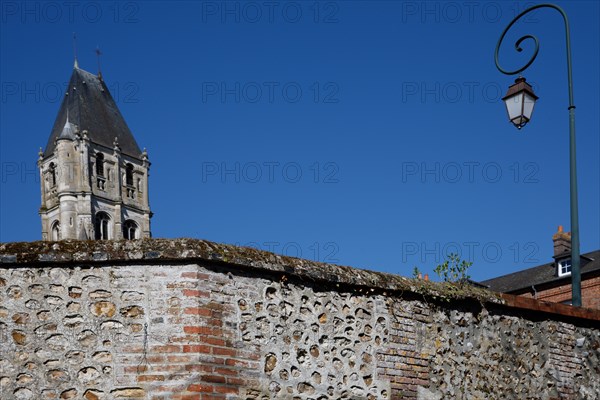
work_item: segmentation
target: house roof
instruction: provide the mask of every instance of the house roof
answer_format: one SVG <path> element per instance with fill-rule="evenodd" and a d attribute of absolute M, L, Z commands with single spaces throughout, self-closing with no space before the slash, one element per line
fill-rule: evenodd
<path fill-rule="evenodd" d="M 122 152 L 139 159 L 141 155 L 140 149 L 103 80 L 97 76 L 81 69 L 75 67 L 72 73 L 65 96 L 60 108 L 44 152 L 44 157 L 51 156 L 54 150 L 56 139 L 61 138 L 72 139 L 72 129 L 74 124 L 80 131 L 87 130 L 90 141 L 108 148 L 112 149 L 116 137 Z"/>
<path fill-rule="evenodd" d="M 556 282 L 564 280 L 570 280 L 570 275 L 558 277 L 555 262 L 551 262 L 534 267 L 480 282 L 483 285 L 494 291 L 505 293 L 513 292 L 534 286 Z M 582 254 L 581 265 L 581 275 L 595 271 L 600 271 L 600 249 L 593 252 Z"/>

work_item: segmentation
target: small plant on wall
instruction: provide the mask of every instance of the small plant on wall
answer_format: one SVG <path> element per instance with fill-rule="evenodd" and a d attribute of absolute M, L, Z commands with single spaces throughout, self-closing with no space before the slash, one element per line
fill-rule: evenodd
<path fill-rule="evenodd" d="M 473 263 L 460 259 L 459 255 L 455 253 L 450 253 L 445 257 L 445 261 L 437 266 L 434 271 L 442 280 L 446 282 L 463 283 L 469 279 L 468 271 Z"/>

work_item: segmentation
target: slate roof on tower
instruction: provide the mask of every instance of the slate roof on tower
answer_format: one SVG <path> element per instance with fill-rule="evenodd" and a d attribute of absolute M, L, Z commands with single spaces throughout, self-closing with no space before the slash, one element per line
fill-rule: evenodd
<path fill-rule="evenodd" d="M 44 152 L 44 157 L 52 156 L 55 146 L 55 140 L 61 136 L 68 120 L 72 124 L 76 125 L 80 131 L 87 130 L 90 141 L 108 148 L 112 150 L 115 136 L 123 153 L 140 159 L 141 153 L 140 149 L 103 80 L 97 76 L 81 69 L 76 66 L 71 76 L 66 93 L 60 108 Z"/>

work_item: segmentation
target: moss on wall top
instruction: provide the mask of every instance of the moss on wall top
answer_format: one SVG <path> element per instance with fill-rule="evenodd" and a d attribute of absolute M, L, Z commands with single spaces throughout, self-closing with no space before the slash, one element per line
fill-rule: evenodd
<path fill-rule="evenodd" d="M 502 303 L 501 297 L 493 292 L 468 285 L 458 285 L 411 279 L 393 274 L 371 271 L 279 255 L 258 249 L 216 243 L 204 240 L 182 238 L 180 239 L 147 239 L 131 241 L 72 241 L 48 242 L 44 241 L 4 243 L 0 243 L 0 266 L 8 267 L 29 266 L 55 266 L 59 264 L 73 265 L 90 264 L 110 264 L 125 263 L 132 265 L 171 261 L 204 261 L 228 264 L 232 267 L 266 271 L 272 273 L 295 277 L 305 281 L 325 283 L 347 289 L 351 286 L 358 290 L 411 292 L 444 299 L 459 299 L 470 298 L 485 302 Z"/>
<path fill-rule="evenodd" d="M 546 302 L 524 297 L 497 293 L 467 284 L 440 283 L 409 278 L 397 275 L 279 255 L 265 251 L 195 239 L 182 238 L 178 239 L 147 239 L 131 241 L 71 241 L 49 242 L 45 241 L 0 243 L 0 268 L 65 267 L 104 266 L 108 267 L 118 265 L 142 266 L 150 264 L 189 263 L 222 265 L 230 270 L 265 276 L 269 275 L 281 280 L 292 279 L 341 291 L 369 292 L 393 295 L 408 294 L 440 301 L 471 300 L 481 303 L 493 303 L 497 306 L 515 308 L 540 314 L 594 321 L 600 321 L 600 310 L 596 310 Z M 4 284 L 0 278 L 0 287 Z"/>

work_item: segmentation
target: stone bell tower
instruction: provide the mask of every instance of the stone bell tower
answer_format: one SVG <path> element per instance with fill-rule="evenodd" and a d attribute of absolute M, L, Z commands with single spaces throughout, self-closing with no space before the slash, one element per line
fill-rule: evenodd
<path fill-rule="evenodd" d="M 136 239 L 151 237 L 150 222 L 152 215 L 149 204 L 148 181 L 150 164 L 146 150 L 142 152 L 127 125 L 100 74 L 96 75 L 80 69 L 76 60 L 74 68 L 62 103 L 45 149 L 39 153 L 38 165 L 41 179 L 41 204 L 42 240 L 53 241 L 67 239 L 89 240 Z"/>

